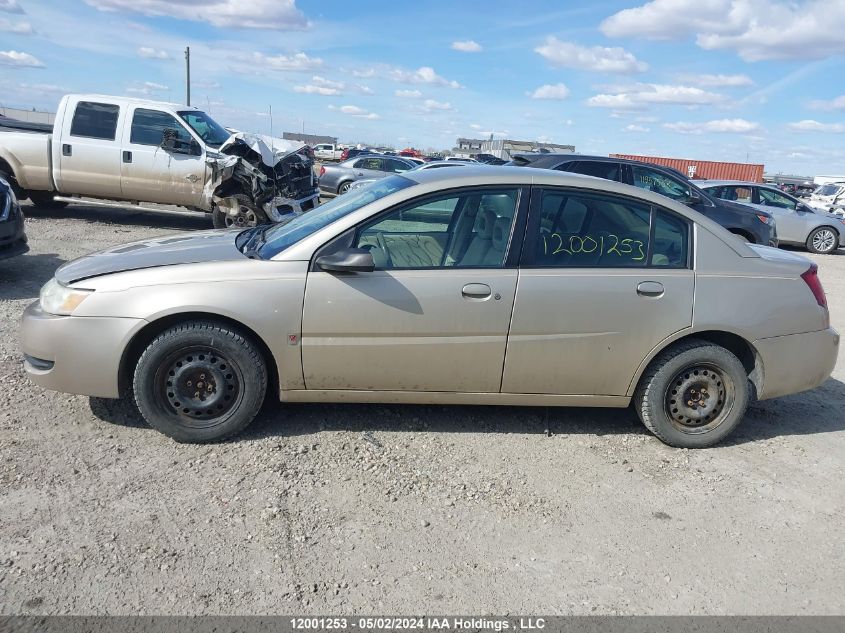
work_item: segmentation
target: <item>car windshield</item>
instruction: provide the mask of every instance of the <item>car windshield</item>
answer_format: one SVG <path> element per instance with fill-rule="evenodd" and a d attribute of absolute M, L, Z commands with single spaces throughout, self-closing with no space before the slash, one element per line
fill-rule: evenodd
<path fill-rule="evenodd" d="M 190 110 L 177 113 L 180 117 L 194 130 L 207 145 L 215 148 L 219 147 L 229 138 L 230 134 L 218 123 L 205 113 L 201 111 Z"/>
<path fill-rule="evenodd" d="M 415 184 L 412 180 L 399 176 L 391 176 L 376 181 L 365 187 L 352 190 L 308 212 L 296 215 L 288 221 L 271 227 L 265 232 L 263 244 L 258 252 L 260 259 L 269 259 L 306 237 L 353 212 L 375 201 Z"/>
<path fill-rule="evenodd" d="M 816 195 L 825 196 L 832 196 L 838 194 L 841 188 L 841 186 L 833 184 L 827 184 L 822 186 L 816 191 Z"/>

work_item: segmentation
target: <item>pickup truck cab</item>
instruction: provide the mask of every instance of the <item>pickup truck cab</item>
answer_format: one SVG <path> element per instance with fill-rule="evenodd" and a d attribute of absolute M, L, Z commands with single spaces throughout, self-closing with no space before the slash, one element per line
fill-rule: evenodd
<path fill-rule="evenodd" d="M 35 205 L 65 203 L 83 197 L 122 203 L 152 203 L 172 205 L 213 213 L 215 226 L 228 226 L 223 209 L 245 206 L 244 217 L 253 217 L 253 223 L 279 219 L 275 210 L 252 199 L 246 186 L 234 187 L 232 180 L 223 184 L 214 166 L 219 159 L 233 160 L 219 152 L 233 136 L 206 113 L 194 107 L 138 99 L 95 95 L 67 95 L 61 99 L 53 126 L 16 126 L 5 123 L 0 126 L 0 175 L 11 182 L 19 197 L 29 197 Z M 318 192 L 311 176 L 311 185 L 301 187 L 303 195 L 286 201 L 287 211 L 306 210 L 316 205 Z M 306 160 L 310 171 L 311 160 L 304 154 L 295 156 L 298 164 Z M 294 154 L 306 146 L 296 144 L 285 149 Z M 273 165 L 265 166 L 271 176 Z"/>
<path fill-rule="evenodd" d="M 342 148 L 334 144 L 318 144 L 313 146 L 314 155 L 317 159 L 324 160 L 337 161 L 341 160 L 341 156 L 344 148 Z"/>

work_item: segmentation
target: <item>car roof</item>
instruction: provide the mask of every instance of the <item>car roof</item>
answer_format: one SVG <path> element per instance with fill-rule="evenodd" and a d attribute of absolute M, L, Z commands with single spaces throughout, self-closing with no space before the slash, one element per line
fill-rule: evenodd
<path fill-rule="evenodd" d="M 735 180 L 714 180 L 697 181 L 700 187 L 725 186 L 725 185 L 732 186 L 760 186 L 776 188 L 777 185 L 770 183 L 765 183 Z"/>
<path fill-rule="evenodd" d="M 544 160 L 548 160 L 552 163 L 552 159 L 560 160 L 581 161 L 579 160 L 598 162 L 612 162 L 633 165 L 640 165 L 658 169 L 669 172 L 682 177 L 688 180 L 687 176 L 675 168 L 650 162 L 617 157 L 579 154 L 566 152 L 550 153 L 531 152 L 529 153 L 520 153 L 512 155 L 512 160 L 517 159 L 522 159 L 529 163 Z"/>

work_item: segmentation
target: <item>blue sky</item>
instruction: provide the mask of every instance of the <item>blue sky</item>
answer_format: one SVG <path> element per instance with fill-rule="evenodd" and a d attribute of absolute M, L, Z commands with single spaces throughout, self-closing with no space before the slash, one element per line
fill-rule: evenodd
<path fill-rule="evenodd" d="M 307 0 L 0 0 L 0 104 L 52 110 L 64 92 L 98 92 L 184 102 L 184 46 L 192 46 L 193 101 L 227 126 L 265 133 L 272 131 L 294 130 L 335 135 L 344 141 L 450 149 L 458 136 L 485 138 L 491 136 L 574 144 L 579 152 L 606 154 L 616 152 L 765 163 L 767 169 L 806 175 L 845 172 L 845 0 L 667 0 L 637 1 L 487 0 L 398 2 Z"/>

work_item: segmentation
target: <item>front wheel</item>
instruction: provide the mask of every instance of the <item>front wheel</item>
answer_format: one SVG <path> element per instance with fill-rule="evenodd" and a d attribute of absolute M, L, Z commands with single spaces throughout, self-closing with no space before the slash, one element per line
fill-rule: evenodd
<path fill-rule="evenodd" d="M 215 203 L 212 213 L 212 220 L 214 228 L 248 228 L 267 223 L 268 219 L 264 212 L 253 203 L 249 196 L 242 194 L 234 194 L 223 199 L 219 205 Z"/>
<path fill-rule="evenodd" d="M 810 252 L 818 254 L 829 254 L 837 250 L 839 243 L 839 236 L 835 230 L 829 227 L 822 226 L 815 229 L 811 232 L 806 241 L 806 247 Z"/>
<path fill-rule="evenodd" d="M 668 445 L 683 448 L 703 448 L 717 443 L 731 433 L 743 418 L 749 401 L 749 381 L 743 365 L 733 353 L 723 347 L 701 340 L 690 340 L 671 347 L 660 354 L 651 364 L 641 379 L 634 397 L 634 405 L 641 420 L 651 432 Z"/>
<path fill-rule="evenodd" d="M 133 382 L 135 400 L 142 415 L 150 426 L 179 442 L 200 443 L 219 441 L 241 432 L 256 416 L 263 402 L 267 386 L 267 372 L 265 360 L 254 342 L 229 326 L 203 321 L 193 321 L 173 326 L 156 337 L 143 352 L 136 366 Z"/>

